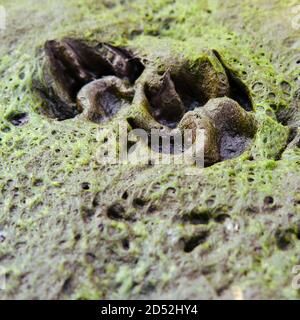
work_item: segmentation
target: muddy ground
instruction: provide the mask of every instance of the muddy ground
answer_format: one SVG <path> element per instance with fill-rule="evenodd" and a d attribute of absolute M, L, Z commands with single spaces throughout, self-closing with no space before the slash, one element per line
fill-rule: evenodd
<path fill-rule="evenodd" d="M 57 0 L 44 2 L 29 0 L 3 1 L 2 5 L 6 12 L 6 28 L 0 30 L 0 259 L 2 281 L 6 289 L 0 291 L 1 299 L 151 299 L 155 298 L 222 299 L 298 299 L 300 293 L 293 270 L 300 262 L 300 134 L 298 129 L 300 118 L 300 11 L 298 1 L 260 0 L 249 1 L 161 0 L 103 1 Z M 200 117 L 202 126 L 213 127 L 205 155 L 207 160 L 203 169 L 191 164 L 156 165 L 151 162 L 120 164 L 103 163 L 98 155 L 107 143 L 107 138 L 118 132 L 118 124 L 125 120 L 130 130 L 141 127 L 146 130 L 162 126 L 168 128 L 190 126 Z M 118 48 L 121 61 L 137 59 L 143 66 L 133 65 L 126 71 L 113 64 L 100 73 L 90 61 L 82 61 L 90 54 L 84 49 L 78 65 L 61 54 L 65 38 L 72 39 L 71 46 L 76 46 L 78 40 L 94 50 Z M 94 78 L 106 79 L 100 86 L 117 88 L 98 113 L 84 113 L 76 104 L 76 94 Z M 206 106 L 211 99 L 228 97 L 237 103 L 216 117 L 215 106 Z M 66 84 L 80 75 L 84 79 L 66 92 Z M 118 149 L 118 143 L 107 147 Z M 52 52 L 55 60 L 48 59 Z"/>

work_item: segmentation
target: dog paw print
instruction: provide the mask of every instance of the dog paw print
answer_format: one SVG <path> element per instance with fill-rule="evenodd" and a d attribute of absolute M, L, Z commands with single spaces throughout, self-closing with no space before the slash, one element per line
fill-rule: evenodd
<path fill-rule="evenodd" d="M 127 121 L 131 129 L 144 129 L 147 133 L 154 129 L 163 130 L 164 134 L 171 137 L 187 129 L 191 129 L 193 133 L 198 129 L 205 129 L 204 150 L 205 165 L 209 165 L 241 155 L 251 142 L 256 132 L 256 125 L 251 110 L 251 101 L 246 90 L 238 79 L 232 76 L 223 64 L 217 52 L 202 52 L 194 61 L 190 61 L 182 54 L 175 55 L 171 52 L 156 60 L 141 58 L 129 50 L 102 43 L 96 46 L 90 46 L 82 41 L 73 39 L 46 41 L 45 48 L 44 79 L 38 89 L 45 102 L 47 114 L 51 117 L 59 120 L 63 120 L 74 117 L 79 114 L 86 119 L 98 123 L 103 123 L 110 120 L 122 110 L 122 115 Z"/>

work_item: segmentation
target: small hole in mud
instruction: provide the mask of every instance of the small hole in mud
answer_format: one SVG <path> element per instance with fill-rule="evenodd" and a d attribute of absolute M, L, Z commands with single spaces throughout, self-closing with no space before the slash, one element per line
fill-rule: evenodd
<path fill-rule="evenodd" d="M 176 189 L 171 187 L 169 187 L 169 189 L 168 187 L 166 191 L 169 196 L 174 196 L 176 193 Z"/>
<path fill-rule="evenodd" d="M 284 251 L 290 249 L 293 244 L 293 237 L 294 235 L 292 231 L 290 230 L 277 230 L 275 235 L 276 243 L 276 244 L 279 249 Z"/>
<path fill-rule="evenodd" d="M 74 238 L 77 242 L 78 241 L 81 239 L 81 234 L 76 234 Z"/>
<path fill-rule="evenodd" d="M 82 182 L 84 183 L 81 183 L 81 188 L 84 190 L 89 190 L 90 188 L 90 183 L 86 182 Z"/>
<path fill-rule="evenodd" d="M 156 205 L 152 204 L 151 204 L 148 209 L 147 212 L 148 213 L 152 214 L 153 213 L 156 211 L 157 211 L 157 209 Z"/>
<path fill-rule="evenodd" d="M 212 207 L 214 205 L 215 201 L 215 199 L 214 198 L 210 198 L 205 201 L 207 202 L 205 202 L 208 207 Z"/>
<path fill-rule="evenodd" d="M 135 198 L 132 203 L 135 208 L 139 208 L 143 207 L 146 203 L 146 201 L 144 199 L 140 198 Z"/>
<path fill-rule="evenodd" d="M 2 132 L 6 133 L 12 130 L 8 127 L 4 127 L 2 130 Z"/>
<path fill-rule="evenodd" d="M 273 100 L 277 97 L 276 96 L 275 93 L 271 92 L 268 94 L 268 99 Z"/>
<path fill-rule="evenodd" d="M 69 295 L 72 294 L 74 288 L 73 287 L 73 280 L 72 276 L 71 276 L 67 278 L 64 282 L 61 290 L 63 294 Z"/>
<path fill-rule="evenodd" d="M 189 253 L 193 251 L 197 246 L 205 242 L 207 238 L 208 234 L 209 233 L 204 232 L 203 233 L 196 235 L 195 235 L 188 239 L 185 239 L 183 240 L 184 244 L 184 252 Z"/>
<path fill-rule="evenodd" d="M 43 185 L 43 180 L 41 179 L 36 179 L 33 183 L 34 186 L 38 187 Z"/>
<path fill-rule="evenodd" d="M 210 216 L 208 212 L 199 212 L 196 210 L 192 210 L 191 212 L 185 215 L 184 214 L 183 221 L 188 222 L 192 224 L 208 224 L 209 222 Z"/>
<path fill-rule="evenodd" d="M 230 218 L 230 215 L 226 214 L 219 214 L 213 219 L 218 223 L 223 223 L 226 219 Z"/>
<path fill-rule="evenodd" d="M 130 244 L 129 239 L 125 238 L 127 239 L 123 239 L 122 242 L 122 246 L 125 250 L 129 250 L 130 246 Z"/>
<path fill-rule="evenodd" d="M 6 239 L 5 235 L 1 232 L 0 233 L 0 243 L 4 242 Z"/>
<path fill-rule="evenodd" d="M 27 123 L 28 121 L 28 114 L 26 113 L 14 113 L 8 116 L 8 121 L 12 123 L 15 126 L 21 126 Z"/>
<path fill-rule="evenodd" d="M 125 211 L 124 207 L 120 204 L 119 203 L 115 203 L 108 207 L 107 212 L 107 216 L 111 219 L 115 220 L 119 220 L 123 218 L 124 216 Z"/>
<path fill-rule="evenodd" d="M 92 263 L 96 258 L 96 257 L 93 253 L 89 252 L 87 253 L 86 253 L 85 257 L 87 262 L 90 263 Z"/>
<path fill-rule="evenodd" d="M 268 196 L 264 198 L 264 204 L 266 205 L 270 205 L 274 203 L 274 201 L 273 197 L 269 196 Z"/>
<path fill-rule="evenodd" d="M 286 81 L 282 81 L 280 84 L 282 91 L 286 93 L 290 93 L 291 89 L 291 85 Z"/>
<path fill-rule="evenodd" d="M 122 199 L 126 200 L 128 197 L 128 193 L 126 190 L 122 195 Z"/>

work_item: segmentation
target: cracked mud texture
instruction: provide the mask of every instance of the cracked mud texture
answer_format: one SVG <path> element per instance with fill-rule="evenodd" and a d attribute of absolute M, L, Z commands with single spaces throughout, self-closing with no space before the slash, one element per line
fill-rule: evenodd
<path fill-rule="evenodd" d="M 164 0 L 142 1 L 50 1 L 42 4 L 34 0 L 6 1 L 2 3 L 8 12 L 8 28 L 0 33 L 0 146 L 0 265 L 5 268 L 7 289 L 0 292 L 0 298 L 94 299 L 125 298 L 243 298 L 247 299 L 274 298 L 299 299 L 300 292 L 292 288 L 292 268 L 300 262 L 300 157 L 299 114 L 300 102 L 300 30 L 293 29 L 287 17 L 293 18 L 291 9 L 298 1 L 259 0 L 249 1 L 174 1 Z M 105 144 L 98 128 L 114 132 L 119 120 L 126 118 L 130 126 L 148 129 L 164 126 L 168 131 L 179 125 L 190 112 L 196 112 L 212 98 L 224 99 L 224 95 L 230 97 L 255 121 L 255 133 L 242 129 L 243 137 L 252 139 L 242 154 L 195 171 L 196 175 L 185 175 L 185 165 L 108 165 L 99 163 L 96 158 L 97 150 Z M 45 114 L 44 102 L 52 103 L 56 87 L 42 98 L 34 92 L 44 77 L 44 43 L 64 39 L 79 39 L 92 46 L 107 44 L 106 49 L 123 48 L 138 56 L 142 64 L 152 65 L 126 81 L 122 73 L 113 72 L 109 66 L 105 77 L 111 77 L 110 83 L 100 84 L 102 89 L 116 88 L 124 92 L 137 78 L 134 95 L 125 93 L 124 106 L 111 115 L 110 105 L 104 108 L 112 118 L 99 123 L 88 120 L 80 110 L 74 114 L 75 96 L 59 96 L 62 104 L 52 104 L 52 114 Z M 206 98 L 179 85 L 175 77 L 183 67 L 196 72 L 203 56 L 208 57 L 214 69 L 219 71 L 222 95 L 212 91 Z M 153 109 L 162 96 L 167 95 L 165 88 L 178 92 L 178 112 L 174 120 L 164 109 L 156 114 Z M 83 85 L 97 77 L 89 59 L 75 89 L 79 90 Z M 237 145 L 222 135 L 227 152 Z M 205 86 L 211 88 L 219 82 L 215 81 Z M 64 50 L 65 58 L 72 53 Z M 77 45 L 85 52 L 84 44 Z M 62 109 L 66 113 L 58 119 Z M 120 86 L 120 81 L 125 81 L 125 87 Z M 187 91 L 193 94 L 186 98 Z"/>

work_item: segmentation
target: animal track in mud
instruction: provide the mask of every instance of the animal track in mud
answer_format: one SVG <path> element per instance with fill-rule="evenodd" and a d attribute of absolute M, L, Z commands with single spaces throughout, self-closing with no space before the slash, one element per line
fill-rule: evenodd
<path fill-rule="evenodd" d="M 286 229 L 282 229 L 280 228 L 276 230 L 275 235 L 275 239 L 277 248 L 284 251 L 290 249 L 300 238 L 299 224 Z"/>
<path fill-rule="evenodd" d="M 14 113 L 10 114 L 7 118 L 9 122 L 10 122 L 15 126 L 21 126 L 27 123 L 28 121 L 28 114 L 23 112 L 19 113 Z"/>
<path fill-rule="evenodd" d="M 252 107 L 251 99 L 245 86 L 224 64 L 219 54 L 215 51 L 201 57 L 192 67 L 183 59 L 176 64 L 166 62 L 164 71 L 148 63 L 142 63 L 140 58 L 125 48 L 120 48 L 104 43 L 93 47 L 79 40 L 72 39 L 46 41 L 44 49 L 45 54 L 43 82 L 35 86 L 45 103 L 45 111 L 48 116 L 60 120 L 72 118 L 79 114 L 86 119 L 98 123 L 108 121 L 122 109 L 126 110 L 128 124 L 133 129 L 145 129 L 148 133 L 152 129 L 163 128 L 166 136 L 170 138 L 174 150 L 175 132 L 191 129 L 194 135 L 195 129 L 205 129 L 205 142 L 204 151 L 205 165 L 210 165 L 216 162 L 236 157 L 243 153 L 251 141 L 256 131 L 255 122 L 251 113 Z M 153 151 L 164 153 L 163 149 Z"/>
<path fill-rule="evenodd" d="M 181 240 L 183 247 L 183 251 L 187 253 L 189 253 L 191 252 L 197 247 L 201 244 L 202 244 L 206 241 L 209 234 L 207 231 L 202 231 L 197 234 L 193 235 L 190 237 L 181 239 Z"/>

